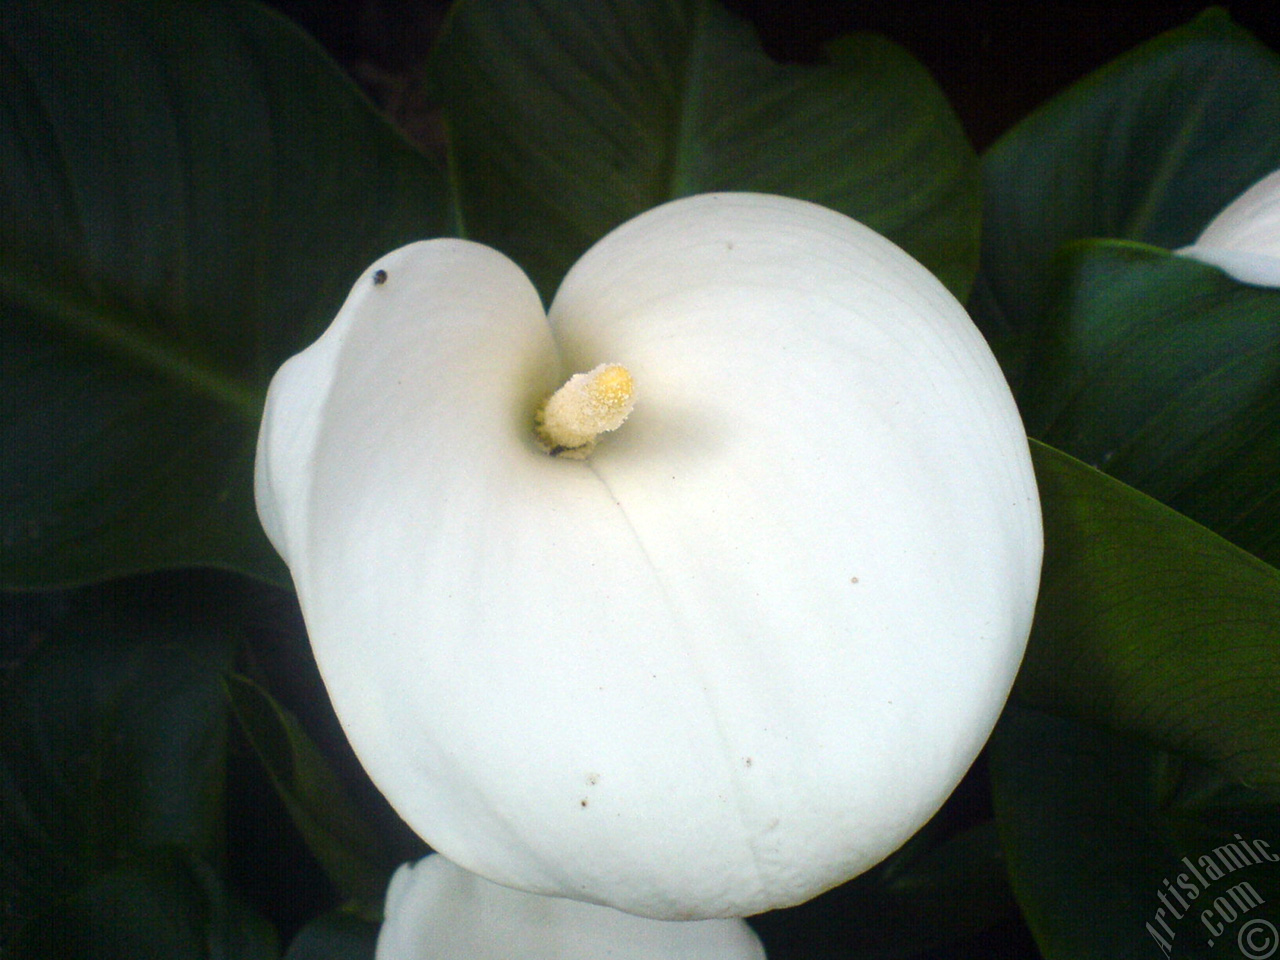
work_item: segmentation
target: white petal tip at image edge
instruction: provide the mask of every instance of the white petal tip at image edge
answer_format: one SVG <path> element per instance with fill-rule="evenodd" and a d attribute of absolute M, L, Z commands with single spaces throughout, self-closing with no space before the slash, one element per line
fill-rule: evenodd
<path fill-rule="evenodd" d="M 1192 246 L 1180 249 L 1178 253 L 1219 268 L 1240 282 L 1257 286 L 1280 287 L 1280 169 L 1257 182 L 1215 217 Z"/>
<path fill-rule="evenodd" d="M 376 955 L 378 960 L 600 960 L 764 960 L 765 954 L 759 939 L 744 921 L 736 919 L 678 922 L 653 920 L 574 900 L 524 893 L 488 882 L 433 854 L 414 864 L 402 865 L 391 880 Z"/>

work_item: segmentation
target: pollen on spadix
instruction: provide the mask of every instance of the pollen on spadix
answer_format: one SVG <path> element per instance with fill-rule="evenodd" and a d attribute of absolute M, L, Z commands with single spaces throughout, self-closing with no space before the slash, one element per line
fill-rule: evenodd
<path fill-rule="evenodd" d="M 590 371 L 574 375 L 544 403 L 536 415 L 536 435 L 540 446 L 550 454 L 575 459 L 583 459 L 593 449 L 599 434 L 618 429 L 631 412 L 635 401 L 633 379 L 625 367 L 618 364 L 602 364 Z"/>

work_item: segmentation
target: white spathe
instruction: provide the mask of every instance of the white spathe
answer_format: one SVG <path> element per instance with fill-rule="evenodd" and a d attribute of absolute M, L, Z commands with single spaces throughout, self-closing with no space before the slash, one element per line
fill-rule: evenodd
<path fill-rule="evenodd" d="M 1042 550 L 1039 506 L 1025 433 L 999 366 L 961 306 L 929 272 L 873 230 L 814 204 L 766 195 L 720 193 L 671 202 L 622 225 L 594 246 L 568 274 L 547 317 L 523 272 L 495 250 L 459 239 L 413 243 L 370 265 L 327 333 L 279 371 L 270 391 L 257 457 L 257 495 L 262 522 L 293 574 L 317 659 L 338 715 L 364 766 L 395 808 L 436 849 L 467 870 L 510 887 L 592 901 L 663 920 L 739 916 L 801 902 L 871 867 L 911 836 L 943 803 L 987 739 L 1015 676 L 1031 624 Z M 572 374 L 622 363 L 634 378 L 635 412 L 582 462 L 547 456 L 533 437 L 536 408 Z"/>
<path fill-rule="evenodd" d="M 1280 170 L 1276 170 L 1256 183 L 1220 212 L 1201 234 L 1194 245 L 1181 249 L 1179 253 L 1218 267 L 1240 282 L 1259 286 L 1280 287 Z"/>
<path fill-rule="evenodd" d="M 727 919 L 681 922 L 654 920 L 579 901 L 520 892 L 483 880 L 434 853 L 414 864 L 402 865 L 393 876 L 386 896 L 385 919 L 379 934 L 376 960 L 634 960 L 764 960 L 765 954 L 758 937 L 742 919 Z"/>

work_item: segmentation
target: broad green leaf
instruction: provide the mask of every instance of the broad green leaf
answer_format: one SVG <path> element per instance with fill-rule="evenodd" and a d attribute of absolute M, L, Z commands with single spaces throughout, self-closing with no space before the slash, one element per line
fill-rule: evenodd
<path fill-rule="evenodd" d="M 4 833 L 0 856 L 8 924 L 32 920 L 45 905 L 115 887 L 111 877 L 132 877 L 131 865 L 159 850 L 185 851 L 201 863 L 216 864 L 222 856 L 224 804 L 226 705 L 221 676 L 229 667 L 236 632 L 228 617 L 247 601 L 242 588 L 224 578 L 205 575 L 148 579 L 81 590 L 49 599 L 37 645 L 6 680 L 0 696 L 0 820 Z M 12 600 L 0 607 L 8 618 Z"/>
<path fill-rule="evenodd" d="M 289 945 L 284 960 L 374 960 L 376 942 L 379 928 L 377 924 L 342 913 L 329 913 L 318 917 L 303 928 Z"/>
<path fill-rule="evenodd" d="M 1162 501 L 1274 565 L 1280 562 L 1280 290 L 1241 285 L 1214 268 L 1153 248 L 1125 242 L 1091 242 L 1068 246 L 1060 265 L 1065 276 L 1049 326 L 1030 358 L 1031 376 L 1018 400 L 1029 433 Z"/>
<path fill-rule="evenodd" d="M 1240 795 L 1239 789 L 1216 783 L 1210 802 L 1193 788 L 1212 778 L 1175 756 L 1150 749 L 1079 722 L 1010 706 L 1005 712 L 989 746 L 997 816 L 1013 887 L 1045 960 L 1127 960 L 1262 957 L 1264 952 L 1244 952 L 1240 938 L 1251 920 L 1274 918 L 1273 906 L 1280 897 L 1280 807 L 1265 797 Z M 1255 926 L 1253 937 L 1268 932 Z"/>
<path fill-rule="evenodd" d="M 978 173 L 972 151 L 945 98 L 921 65 L 889 41 L 870 35 L 847 36 L 831 46 L 829 63 L 818 67 L 780 66 L 765 56 L 751 29 L 711 0 L 600 0 L 593 2 L 462 0 L 450 12 L 431 64 L 431 82 L 445 109 L 462 229 L 468 237 L 496 246 L 525 268 L 548 300 L 565 272 L 588 246 L 617 224 L 657 204 L 694 193 L 733 190 L 775 193 L 815 201 L 861 220 L 899 243 L 941 277 L 963 299 L 973 278 L 978 230 Z"/>
<path fill-rule="evenodd" d="M 991 339 L 1034 337 L 1034 329 L 1047 316 L 1052 256 L 1067 241 L 1093 237 L 1135 240 L 1172 249 L 1190 244 L 1214 215 L 1251 184 L 1280 166 L 1280 58 L 1230 21 L 1224 10 L 1211 9 L 1187 24 L 1141 46 L 1083 80 L 1029 116 L 990 148 L 983 159 L 984 211 L 981 276 L 975 306 L 981 323 Z"/>
<path fill-rule="evenodd" d="M 1046 553 L 1035 624 L 1014 692 L 1019 703 L 1075 718 L 1208 761 L 1250 786 L 1280 788 L 1280 572 L 1165 506 L 1050 447 L 1033 442 L 1032 448 L 1045 520 Z"/>
<path fill-rule="evenodd" d="M 158 849 L 143 857 L 117 865 L 97 876 L 69 897 L 47 905 L 38 920 L 25 928 L 12 954 L 28 960 L 68 960 L 75 957 L 96 960 L 138 960 L 143 957 L 170 960 L 275 960 L 279 955 L 276 933 L 269 924 L 227 890 L 215 872 L 198 858 L 184 851 Z"/>
<path fill-rule="evenodd" d="M 230 567 L 285 584 L 288 576 L 258 527 L 252 499 L 252 468 L 258 418 L 269 378 L 280 363 L 319 335 L 364 265 L 392 247 L 446 230 L 444 177 L 401 139 L 309 38 L 278 16 L 241 0 L 13 0 L 0 15 L 0 271 L 0 314 L 5 340 L 0 366 L 5 388 L 0 404 L 0 536 L 5 544 L 0 581 L 11 587 L 62 585 L 178 565 Z"/>
<path fill-rule="evenodd" d="M 343 896 L 376 913 L 395 865 L 347 796 L 336 776 L 297 720 L 256 683 L 234 673 L 227 678 L 227 690 L 240 726 L 260 759 L 277 792 L 307 844 Z"/>

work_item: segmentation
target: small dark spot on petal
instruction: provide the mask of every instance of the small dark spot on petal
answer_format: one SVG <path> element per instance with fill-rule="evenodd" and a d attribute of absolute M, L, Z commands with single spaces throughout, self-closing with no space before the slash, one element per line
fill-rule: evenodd
<path fill-rule="evenodd" d="M 373 275 L 373 282 L 375 286 L 384 284 L 388 280 L 388 275 L 386 271 L 382 269 L 378 269 Z"/>
<path fill-rule="evenodd" d="M 588 801 L 585 797 L 580 800 L 580 806 L 584 808 L 588 807 Z"/>

